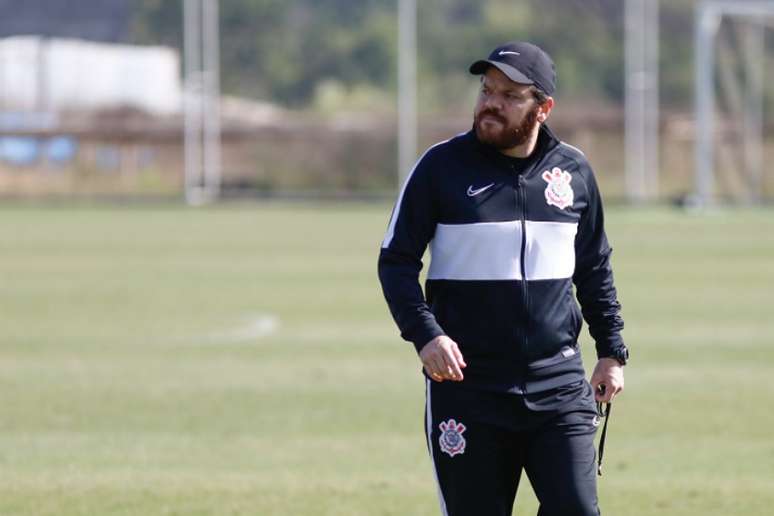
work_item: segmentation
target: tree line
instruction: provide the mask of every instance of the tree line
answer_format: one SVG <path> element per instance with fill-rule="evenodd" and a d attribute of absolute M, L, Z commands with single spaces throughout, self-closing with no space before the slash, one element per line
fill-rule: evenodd
<path fill-rule="evenodd" d="M 342 92 L 341 102 L 357 98 L 352 92 L 365 92 L 365 98 L 393 99 L 397 84 L 397 0 L 224 0 L 220 2 L 220 15 L 222 88 L 225 93 L 273 101 L 295 109 L 313 106 L 331 89 Z M 620 104 L 624 94 L 624 0 L 418 0 L 418 71 L 422 106 L 443 108 L 470 88 L 467 66 L 502 42 L 515 39 L 534 41 L 552 54 L 557 65 L 559 97 L 582 99 L 593 98 Z M 661 101 L 668 105 L 692 106 L 693 90 L 693 21 L 695 0 L 661 1 L 660 64 Z M 130 25 L 133 42 L 148 44 L 165 44 L 182 48 L 182 15 L 180 3 L 163 0 L 139 0 Z"/>

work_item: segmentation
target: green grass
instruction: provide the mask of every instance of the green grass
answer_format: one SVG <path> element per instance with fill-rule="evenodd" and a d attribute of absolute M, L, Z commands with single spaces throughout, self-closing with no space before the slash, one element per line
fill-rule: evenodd
<path fill-rule="evenodd" d="M 0 515 L 258 515 L 331 516 L 439 514 L 422 431 L 423 385 L 413 347 L 399 340 L 376 280 L 376 256 L 390 210 L 389 206 L 270 204 L 193 210 L 176 207 L 119 208 L 78 206 L 40 209 L 12 204 L 0 209 Z M 606 475 L 599 481 L 603 513 L 616 516 L 769 515 L 774 504 L 774 311 L 774 211 L 737 210 L 698 215 L 660 209 L 610 210 L 608 224 L 632 361 L 626 370 L 627 390 L 615 405 L 606 452 Z M 278 318 L 277 332 L 260 338 L 242 338 L 235 332 L 266 315 Z M 534 515 L 536 504 L 525 479 L 514 514 Z M 592 367 L 592 345 L 585 335 L 586 365 Z"/>

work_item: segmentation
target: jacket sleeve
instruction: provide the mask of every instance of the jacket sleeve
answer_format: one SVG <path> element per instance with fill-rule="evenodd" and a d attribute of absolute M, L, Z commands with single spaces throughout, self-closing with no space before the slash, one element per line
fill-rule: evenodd
<path fill-rule="evenodd" d="M 589 331 L 595 341 L 598 358 L 613 356 L 616 351 L 626 347 L 620 334 L 624 324 L 620 314 L 621 307 L 617 297 L 610 260 L 612 251 L 605 234 L 602 202 L 596 181 L 590 167 L 585 163 L 580 167 L 586 185 L 587 205 L 581 216 L 575 242 L 576 266 L 573 278 L 584 318 L 589 326 Z"/>
<path fill-rule="evenodd" d="M 403 339 L 412 342 L 418 353 L 429 340 L 444 334 L 427 304 L 419 282 L 419 274 L 422 268 L 422 257 L 429 241 L 433 238 L 437 216 L 436 192 L 432 185 L 432 160 L 426 153 L 414 168 L 403 186 L 393 210 L 387 233 L 383 241 L 378 261 L 378 274 L 386 301 Z"/>

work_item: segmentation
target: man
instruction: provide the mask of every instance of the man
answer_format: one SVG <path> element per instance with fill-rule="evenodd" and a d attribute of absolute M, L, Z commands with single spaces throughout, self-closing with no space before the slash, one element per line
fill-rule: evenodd
<path fill-rule="evenodd" d="M 554 106 L 555 74 L 552 59 L 536 45 L 513 41 L 497 48 L 485 59 L 471 64 L 470 73 L 482 76 L 472 130 L 433 147 L 423 154 L 401 189 L 379 256 L 379 275 L 388 305 L 404 339 L 415 344 L 426 376 L 426 436 L 438 484 L 442 514 L 454 516 L 510 516 L 522 469 L 526 472 L 540 502 L 539 516 L 600 515 L 597 502 L 594 437 L 599 420 L 594 402 L 610 402 L 624 387 L 622 367 L 629 356 L 619 332 L 623 327 L 610 264 L 610 248 L 604 232 L 602 206 L 595 178 L 582 152 L 556 139 L 545 123 Z M 583 317 L 588 322 L 599 359 L 589 384 L 586 380 L 577 341 Z M 418 281 L 422 256 L 429 243 L 432 257 L 424 295 Z M 583 312 L 573 298 L 573 283 Z"/>

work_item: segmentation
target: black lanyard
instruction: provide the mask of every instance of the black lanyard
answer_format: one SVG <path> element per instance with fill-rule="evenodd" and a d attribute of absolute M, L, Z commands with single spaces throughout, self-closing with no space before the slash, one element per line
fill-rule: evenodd
<path fill-rule="evenodd" d="M 609 403 L 597 403 L 597 411 L 600 418 L 604 418 L 604 423 L 601 436 L 600 438 L 598 456 L 598 466 L 597 470 L 598 476 L 602 476 L 602 462 L 607 429 L 608 422 L 610 418 L 612 403 L 608 402 Z"/>

